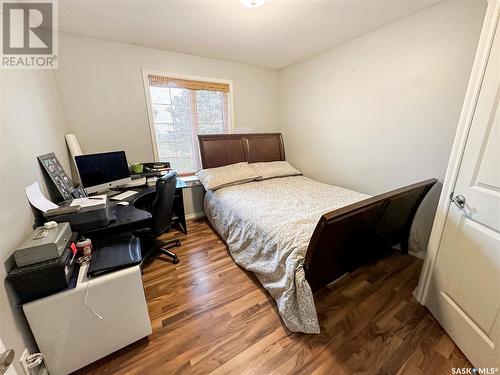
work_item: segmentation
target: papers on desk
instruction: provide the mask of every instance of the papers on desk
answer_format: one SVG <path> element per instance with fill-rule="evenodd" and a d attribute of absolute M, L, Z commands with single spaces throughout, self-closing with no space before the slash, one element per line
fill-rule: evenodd
<path fill-rule="evenodd" d="M 37 182 L 36 182 L 25 188 L 25 192 L 28 199 L 31 205 L 32 205 L 39 210 L 45 213 L 48 210 L 57 208 L 59 206 L 49 200 L 43 195 Z"/>
<path fill-rule="evenodd" d="M 70 206 L 79 206 L 82 208 L 86 207 L 90 207 L 104 204 L 105 205 L 107 201 L 107 196 L 105 195 L 96 195 L 96 196 L 80 198 L 75 199 L 71 202 Z"/>
<path fill-rule="evenodd" d="M 151 177 L 147 179 L 147 182 L 148 186 L 154 186 L 159 177 Z"/>

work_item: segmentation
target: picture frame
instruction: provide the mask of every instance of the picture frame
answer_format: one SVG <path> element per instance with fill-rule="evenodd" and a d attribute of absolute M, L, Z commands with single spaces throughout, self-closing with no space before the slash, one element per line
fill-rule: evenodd
<path fill-rule="evenodd" d="M 72 194 L 75 189 L 70 179 L 65 172 L 61 164 L 54 153 L 49 153 L 37 157 L 44 173 L 44 177 L 52 200 L 62 200 L 64 201 L 74 199 Z"/>

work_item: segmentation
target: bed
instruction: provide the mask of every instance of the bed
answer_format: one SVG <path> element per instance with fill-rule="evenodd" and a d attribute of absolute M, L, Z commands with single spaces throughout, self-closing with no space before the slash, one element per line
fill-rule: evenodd
<path fill-rule="evenodd" d="M 229 252 L 237 264 L 254 273 L 277 303 L 278 310 L 286 326 L 292 331 L 318 334 L 320 330 L 315 308 L 313 292 L 332 282 L 345 274 L 385 253 L 388 248 L 400 243 L 402 251 L 407 251 L 409 233 L 412 221 L 420 203 L 437 180 L 431 179 L 400 188 L 374 197 L 339 187 L 320 183 L 303 176 L 289 176 L 225 187 L 214 191 L 207 191 L 204 202 L 206 215 L 212 225 L 228 245 Z M 219 167 L 241 162 L 255 163 L 285 160 L 284 144 L 280 133 L 258 133 L 252 134 L 217 135 L 198 135 L 203 169 Z"/>

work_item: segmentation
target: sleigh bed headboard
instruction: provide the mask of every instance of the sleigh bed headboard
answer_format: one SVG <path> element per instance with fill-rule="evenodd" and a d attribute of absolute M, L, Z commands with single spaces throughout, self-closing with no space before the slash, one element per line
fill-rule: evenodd
<path fill-rule="evenodd" d="M 259 162 L 280 161 L 285 160 L 285 151 L 281 133 L 255 133 L 253 134 L 234 134 L 198 135 L 201 156 L 202 168 L 213 168 L 246 161 L 250 163 Z"/>

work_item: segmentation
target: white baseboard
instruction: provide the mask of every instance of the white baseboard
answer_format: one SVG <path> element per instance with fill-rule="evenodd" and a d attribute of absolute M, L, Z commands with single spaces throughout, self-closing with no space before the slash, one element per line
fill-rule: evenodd
<path fill-rule="evenodd" d="M 199 219 L 204 218 L 205 216 L 204 211 L 198 211 L 200 212 L 195 212 L 188 214 L 185 216 L 186 220 Z"/>
<path fill-rule="evenodd" d="M 326 285 L 326 287 L 332 286 L 333 285 L 338 282 L 344 278 L 349 275 L 349 272 L 348 272 L 344 274 L 339 277 Z"/>
<path fill-rule="evenodd" d="M 422 251 L 410 250 L 412 249 L 408 250 L 408 254 L 414 256 L 418 258 L 424 259 L 426 254 L 426 253 Z"/>
<path fill-rule="evenodd" d="M 426 255 L 426 253 L 422 251 L 418 250 L 416 250 L 408 249 L 408 254 L 414 256 L 418 258 L 424 259 Z M 399 244 L 394 246 L 393 245 L 392 249 L 400 251 L 402 251 L 400 246 Z"/>

